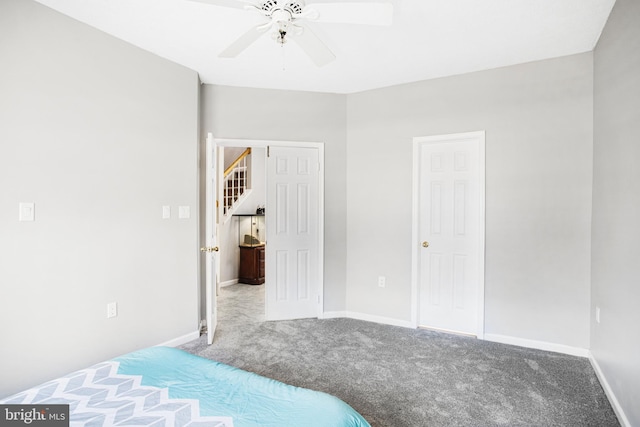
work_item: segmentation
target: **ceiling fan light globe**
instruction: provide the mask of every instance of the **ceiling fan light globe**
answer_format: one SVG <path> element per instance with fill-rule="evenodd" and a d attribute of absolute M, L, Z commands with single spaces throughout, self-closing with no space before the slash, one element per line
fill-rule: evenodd
<path fill-rule="evenodd" d="M 281 45 L 284 45 L 287 41 L 286 34 L 288 33 L 281 31 L 277 30 L 271 33 L 271 38 L 277 43 Z"/>

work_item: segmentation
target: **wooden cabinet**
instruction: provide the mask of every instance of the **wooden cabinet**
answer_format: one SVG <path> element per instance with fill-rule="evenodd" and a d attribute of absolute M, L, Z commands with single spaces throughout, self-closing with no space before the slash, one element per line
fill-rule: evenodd
<path fill-rule="evenodd" d="M 253 246 L 248 246 L 240 245 L 239 283 L 243 283 L 257 285 L 265 283 L 265 245 Z"/>
<path fill-rule="evenodd" d="M 238 221 L 238 244 L 240 249 L 239 272 L 238 278 L 240 283 L 257 285 L 265 283 L 265 239 L 266 235 L 265 228 L 265 219 L 264 212 L 260 214 L 242 214 L 234 215 Z"/>

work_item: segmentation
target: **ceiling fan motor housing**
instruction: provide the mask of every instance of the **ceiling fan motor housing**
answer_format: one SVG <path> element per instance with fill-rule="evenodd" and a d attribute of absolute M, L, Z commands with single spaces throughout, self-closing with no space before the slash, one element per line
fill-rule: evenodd
<path fill-rule="evenodd" d="M 303 2 L 291 1 L 290 1 L 285 4 L 285 9 L 291 11 L 291 13 L 295 15 L 297 14 L 301 14 L 304 6 Z"/>
<path fill-rule="evenodd" d="M 272 16 L 274 12 L 280 11 L 284 11 L 288 12 L 291 16 L 301 14 L 304 6 L 304 4 L 302 1 L 291 1 L 265 0 L 261 5 L 260 9 L 264 11 L 266 16 Z"/>

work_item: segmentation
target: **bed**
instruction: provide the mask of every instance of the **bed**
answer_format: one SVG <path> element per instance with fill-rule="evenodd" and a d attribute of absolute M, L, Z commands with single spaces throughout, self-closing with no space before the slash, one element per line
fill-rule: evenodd
<path fill-rule="evenodd" d="M 73 373 L 1 400 L 2 404 L 21 404 L 38 405 L 70 404 L 70 426 L 96 426 L 129 425 L 161 427 L 185 426 L 230 427 L 371 427 L 364 418 L 342 400 L 328 394 L 292 386 L 220 363 L 199 357 L 175 348 L 153 347 L 131 353 Z"/>

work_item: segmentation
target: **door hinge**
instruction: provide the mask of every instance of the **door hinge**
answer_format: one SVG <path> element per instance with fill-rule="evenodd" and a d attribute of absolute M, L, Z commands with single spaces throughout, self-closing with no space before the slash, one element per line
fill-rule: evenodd
<path fill-rule="evenodd" d="M 270 146 L 267 146 L 267 157 L 270 157 Z"/>

